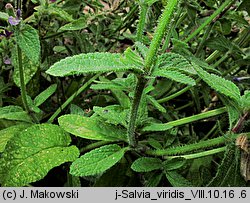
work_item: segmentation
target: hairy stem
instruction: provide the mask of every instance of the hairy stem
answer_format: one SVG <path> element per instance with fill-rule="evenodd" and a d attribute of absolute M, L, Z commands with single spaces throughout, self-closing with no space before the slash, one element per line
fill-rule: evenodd
<path fill-rule="evenodd" d="M 171 159 L 180 157 L 186 159 L 194 159 L 206 156 L 208 156 L 222 152 L 224 152 L 226 149 L 225 145 L 224 147 L 217 148 L 210 150 L 205 151 L 192 154 L 185 155 L 175 156 L 168 156 L 164 158 Z"/>
<path fill-rule="evenodd" d="M 155 31 L 154 36 L 149 48 L 148 53 L 145 60 L 145 70 L 147 73 L 151 73 L 152 71 L 152 66 L 154 62 L 155 56 L 156 55 L 161 43 L 167 27 L 170 23 L 171 19 L 171 17 L 174 11 L 178 1 L 176 0 L 169 0 L 167 5 L 166 5 L 164 10 L 159 20 L 157 27 Z"/>
<path fill-rule="evenodd" d="M 157 156 L 166 156 L 183 155 L 189 153 L 214 147 L 217 147 L 225 144 L 234 140 L 239 136 L 242 134 L 232 134 L 227 136 L 222 136 L 215 138 L 203 141 L 200 141 L 200 142 L 182 146 L 179 146 L 167 149 L 149 150 L 148 149 L 145 153 L 148 155 Z M 249 137 L 250 137 L 250 133 L 241 133 L 243 134 Z"/>
<path fill-rule="evenodd" d="M 146 80 L 145 78 L 139 76 L 138 79 L 136 86 L 134 95 L 131 108 L 130 111 L 129 124 L 128 122 L 127 136 L 128 142 L 131 147 L 135 147 L 137 144 L 137 142 L 135 136 L 136 121 L 139 108 L 139 106 L 143 91 L 147 81 Z"/>
<path fill-rule="evenodd" d="M 32 119 L 35 123 L 39 123 L 39 122 L 38 118 L 34 115 L 34 113 L 30 108 L 28 103 L 26 87 L 24 79 L 23 65 L 22 58 L 22 52 L 21 48 L 17 45 L 17 52 L 18 66 L 19 72 L 20 86 L 22 102 L 24 107 L 25 111 L 29 113 L 29 114 L 32 118 Z"/>
<path fill-rule="evenodd" d="M 26 86 L 24 80 L 23 64 L 22 61 L 22 52 L 19 46 L 17 44 L 17 50 L 18 66 L 19 70 L 20 84 L 21 94 L 23 105 L 26 111 L 29 112 L 29 106 L 27 101 L 27 97 Z"/>
<path fill-rule="evenodd" d="M 139 21 L 137 26 L 136 41 L 142 42 L 143 40 L 142 41 L 143 37 L 143 31 L 145 26 L 147 13 L 148 7 L 145 3 L 142 3 L 140 6 L 140 12 Z"/>
<path fill-rule="evenodd" d="M 205 112 L 195 115 L 187 117 L 173 121 L 168 122 L 168 123 L 162 125 L 169 125 L 174 127 L 182 125 L 196 121 L 207 118 L 214 116 L 216 116 L 227 112 L 227 111 L 226 107 L 221 107 L 223 108 L 216 109 L 209 111 Z"/>
<path fill-rule="evenodd" d="M 66 100 L 56 111 L 50 118 L 47 122 L 52 123 L 57 116 L 72 102 L 75 97 L 76 97 L 81 93 L 96 79 L 101 75 L 99 74 L 96 75 L 91 78 L 81 87 Z"/>

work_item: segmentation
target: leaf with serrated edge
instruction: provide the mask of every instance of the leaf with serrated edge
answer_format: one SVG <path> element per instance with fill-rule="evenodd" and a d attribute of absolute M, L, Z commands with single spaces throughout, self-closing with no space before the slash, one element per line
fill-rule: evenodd
<path fill-rule="evenodd" d="M 50 124 L 38 124 L 30 127 L 22 131 L 8 142 L 0 160 L 0 178 L 2 186 L 24 186 L 32 182 L 42 179 L 49 171 L 49 170 L 66 162 L 70 161 L 74 161 L 79 155 L 79 150 L 74 146 L 68 147 L 71 141 L 70 136 L 58 126 Z"/>
<path fill-rule="evenodd" d="M 113 144 L 109 145 L 106 145 L 99 148 L 93 150 L 85 154 L 73 162 L 70 168 L 70 174 L 74 175 L 75 176 L 90 176 L 99 174 L 104 172 L 110 168 L 118 162 L 123 157 L 125 152 L 128 148 L 121 148 L 119 145 Z"/>
<path fill-rule="evenodd" d="M 175 158 L 168 160 L 167 160 L 163 162 L 164 168 L 164 169 L 168 171 L 175 170 L 182 167 L 186 162 L 186 159 L 181 157 L 180 158 L 178 157 L 179 158 Z"/>
<path fill-rule="evenodd" d="M 65 115 L 60 117 L 58 120 L 60 126 L 66 131 L 76 136 L 77 136 L 88 139 L 95 140 L 117 141 L 119 140 L 126 141 L 127 139 L 126 134 L 126 130 L 102 121 L 97 118 L 88 117 L 84 117 L 79 115 L 75 115 L 69 114 L 70 115 Z"/>
<path fill-rule="evenodd" d="M 173 187 L 192 187 L 192 184 L 186 179 L 176 171 L 167 171 L 166 174 L 166 176 L 168 180 Z"/>
<path fill-rule="evenodd" d="M 143 157 L 141 158 L 137 158 L 139 159 L 135 160 L 131 166 L 132 169 L 137 172 L 149 172 L 155 170 L 161 169 L 162 167 L 162 163 L 161 159 L 157 158 L 147 157 Z"/>
<path fill-rule="evenodd" d="M 24 25 L 23 25 L 21 29 L 17 32 L 16 37 L 16 41 L 18 45 L 25 54 L 33 63 L 37 63 L 39 62 L 40 52 L 40 45 L 39 36 L 37 32 L 32 26 L 26 24 Z"/>
<path fill-rule="evenodd" d="M 71 75 L 75 75 L 91 73 L 95 73 L 110 72 L 114 71 L 115 72 L 119 71 L 134 70 L 138 72 L 143 72 L 142 70 L 131 63 L 124 64 L 121 60 L 121 54 L 113 53 L 89 53 L 85 54 L 81 54 L 70 57 L 68 57 L 57 62 L 49 68 L 46 72 L 48 74 L 55 76 L 62 76 L 60 77 Z"/>
<path fill-rule="evenodd" d="M 160 70 L 156 70 L 153 74 L 155 76 L 160 76 L 165 77 L 167 78 L 175 81 L 178 82 L 185 84 L 187 84 L 193 86 L 196 84 L 195 81 L 195 80 L 188 76 L 176 70 L 166 69 L 158 69 Z"/>
<path fill-rule="evenodd" d="M 195 64 L 193 64 L 199 76 L 211 87 L 217 91 L 237 101 L 239 101 L 240 97 L 240 91 L 238 87 L 232 82 L 214 74 L 210 74 L 202 69 L 198 66 Z"/>

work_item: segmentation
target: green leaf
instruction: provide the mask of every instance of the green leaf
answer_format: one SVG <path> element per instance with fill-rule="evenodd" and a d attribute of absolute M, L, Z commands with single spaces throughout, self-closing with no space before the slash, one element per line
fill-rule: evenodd
<path fill-rule="evenodd" d="M 164 174 L 161 171 L 159 174 L 159 171 L 156 171 L 148 173 L 149 178 L 148 176 L 148 179 L 146 175 L 147 175 L 148 174 L 145 175 L 144 176 L 145 180 L 146 178 L 145 183 L 145 187 L 157 187 L 159 184 Z"/>
<path fill-rule="evenodd" d="M 31 123 L 32 121 L 27 112 L 23 111 L 23 109 L 21 107 L 17 106 L 12 106 L 12 105 L 10 106 L 0 107 L 0 119 L 14 120 L 21 121 L 29 122 Z"/>
<path fill-rule="evenodd" d="M 120 124 L 124 126 L 125 128 L 127 125 L 127 116 L 129 112 L 129 110 L 127 109 L 125 109 L 118 105 L 111 105 L 113 106 L 100 107 L 95 106 L 93 109 L 94 112 L 106 120 L 106 122 L 116 125 Z"/>
<path fill-rule="evenodd" d="M 124 51 L 124 58 L 123 56 L 122 61 L 124 64 L 128 64 L 132 63 L 135 66 L 141 68 L 143 67 L 143 59 L 129 47 Z"/>
<path fill-rule="evenodd" d="M 146 1 L 142 1 L 147 4 L 149 5 L 147 6 L 150 6 L 156 2 L 161 0 L 144 0 Z"/>
<path fill-rule="evenodd" d="M 61 27 L 60 27 L 59 31 L 69 31 L 80 30 L 86 28 L 88 26 L 87 21 L 87 19 L 82 17 L 78 19 L 73 21 L 73 22 L 67 24 Z"/>
<path fill-rule="evenodd" d="M 174 126 L 171 125 L 166 123 L 165 124 L 161 123 L 151 123 L 149 124 L 143 128 L 143 131 L 165 131 L 170 129 L 174 127 Z"/>
<path fill-rule="evenodd" d="M 157 149 L 162 149 L 163 147 L 159 141 L 153 138 L 148 138 L 148 140 L 147 140 L 149 145 L 154 148 Z"/>
<path fill-rule="evenodd" d="M 17 29 L 16 37 L 16 41 L 18 45 L 26 56 L 34 63 L 36 64 L 39 62 L 40 54 L 40 45 L 39 36 L 36 29 L 35 29 L 29 25 L 25 24 L 20 28 L 22 29 L 18 30 Z"/>
<path fill-rule="evenodd" d="M 0 13 L 0 20 L 7 21 L 8 21 L 9 15 L 7 13 L 1 12 Z"/>
<path fill-rule="evenodd" d="M 68 147 L 71 141 L 70 136 L 58 126 L 50 124 L 38 124 L 30 127 L 22 131 L 8 142 L 0 160 L 0 178 L 2 186 L 24 186 L 28 184 L 39 180 L 46 176 L 47 173 L 53 168 L 62 164 L 62 163 L 74 161 L 79 155 L 79 150 L 74 146 Z"/>
<path fill-rule="evenodd" d="M 121 161 L 106 171 L 101 177 L 96 180 L 93 186 L 94 187 L 124 187 L 124 186 L 128 187 L 132 177 L 128 173 L 129 165 L 123 162 L 124 157 Z M 116 172 L 119 171 L 118 173 Z"/>
<path fill-rule="evenodd" d="M 127 140 L 126 134 L 126 130 L 110 124 L 106 123 L 101 120 L 97 118 L 91 117 L 83 117 L 83 116 L 68 114 L 70 115 L 65 115 L 60 117 L 58 120 L 60 126 L 66 131 L 76 136 L 77 136 L 88 139 L 95 140 L 99 140 L 116 141 L 120 140 L 125 141 Z"/>
<path fill-rule="evenodd" d="M 240 105 L 241 103 L 241 109 L 242 107 L 243 111 L 249 111 L 250 109 L 250 91 L 249 90 L 245 90 L 244 93 L 244 94 L 241 98 Z"/>
<path fill-rule="evenodd" d="M 131 104 L 129 97 L 122 91 L 120 90 L 116 90 L 112 89 L 112 92 L 117 100 L 118 100 L 121 106 L 125 109 L 126 109 L 130 108 Z"/>
<path fill-rule="evenodd" d="M 39 106 L 43 103 L 56 91 L 57 85 L 58 84 L 54 84 L 50 86 L 49 87 L 34 98 L 34 105 L 38 107 Z"/>
<path fill-rule="evenodd" d="M 25 85 L 27 85 L 29 81 L 30 81 L 37 71 L 38 69 L 38 63 L 35 63 L 28 58 L 25 54 L 26 53 L 22 53 L 22 61 L 23 67 L 24 81 Z M 19 66 L 17 56 L 17 52 L 16 47 L 12 49 L 12 60 L 14 68 L 14 69 L 13 79 L 15 83 L 19 88 L 21 85 L 20 81 Z"/>
<path fill-rule="evenodd" d="M 55 76 L 65 76 L 79 74 L 96 73 L 109 72 L 116 71 L 114 72 L 120 71 L 133 70 L 141 72 L 143 70 L 135 66 L 131 63 L 126 64 L 121 61 L 121 55 L 116 53 L 101 53 L 95 52 L 97 53 L 93 53 L 81 54 L 77 55 L 63 59 L 51 66 L 46 72 L 48 74 Z"/>
<path fill-rule="evenodd" d="M 228 187 L 232 186 L 236 187 L 243 186 L 244 181 L 240 174 L 239 163 L 239 150 L 238 148 L 237 150 L 235 145 L 231 143 L 227 147 L 226 151 L 225 151 L 223 159 L 219 167 L 215 176 L 210 182 L 207 186 L 210 187 Z"/>
<path fill-rule="evenodd" d="M 71 104 L 70 107 L 70 113 L 73 114 L 80 115 L 81 116 L 85 116 L 86 114 L 83 109 L 78 106 L 74 104 Z"/>
<path fill-rule="evenodd" d="M 158 57 L 156 67 L 157 67 L 156 70 L 173 70 L 181 72 L 184 72 L 188 74 L 196 74 L 196 72 L 193 67 L 187 59 L 183 56 L 179 54 L 171 52 L 167 53 L 165 53 L 159 56 Z"/>
<path fill-rule="evenodd" d="M 136 42 L 135 43 L 136 50 L 138 50 L 138 51 L 143 58 L 145 59 L 148 52 L 148 47 L 147 47 L 142 43 L 138 41 Z"/>
<path fill-rule="evenodd" d="M 154 76 L 158 76 L 165 77 L 167 78 L 175 81 L 178 82 L 185 84 L 187 84 L 193 86 L 196 84 L 195 81 L 195 80 L 188 76 L 178 71 L 169 69 L 163 69 L 165 70 L 159 69 L 161 70 L 156 70 L 153 74 Z"/>
<path fill-rule="evenodd" d="M 185 159 L 181 157 L 182 158 L 174 158 L 170 160 L 167 160 L 163 162 L 164 168 L 164 169 L 168 171 L 175 170 L 180 168 L 186 163 L 186 159 Z"/>
<path fill-rule="evenodd" d="M 153 97 L 151 95 L 147 95 L 147 98 L 152 105 L 161 112 L 166 113 L 166 109 Z"/>
<path fill-rule="evenodd" d="M 225 102 L 225 103 L 229 117 L 229 130 L 231 130 L 236 123 L 240 117 L 241 116 L 241 112 L 237 107 L 237 106 L 233 104 L 233 101 L 229 101 L 230 99 L 227 100 L 227 99 L 224 100 L 228 102 Z M 222 100 L 223 102 L 223 99 Z"/>
<path fill-rule="evenodd" d="M 194 64 L 193 64 L 198 74 L 210 87 L 223 94 L 226 96 L 231 97 L 229 98 L 236 100 L 234 101 L 239 101 L 240 99 L 240 91 L 238 87 L 232 82 L 214 74 L 210 74 L 202 69 L 198 66 Z"/>
<path fill-rule="evenodd" d="M 173 187 L 192 187 L 192 184 L 186 179 L 176 171 L 167 171 L 166 174 L 166 176 L 168 180 Z"/>
<path fill-rule="evenodd" d="M 162 163 L 161 159 L 157 158 L 145 157 L 141 157 L 143 158 L 137 158 L 139 159 L 135 160 L 131 166 L 132 169 L 137 172 L 149 172 L 155 170 L 161 169 L 162 167 Z"/>
<path fill-rule="evenodd" d="M 210 48 L 214 50 L 218 50 L 222 52 L 227 52 L 225 51 L 233 50 L 241 53 L 242 51 L 228 39 L 223 36 L 217 36 L 213 38 L 209 38 L 209 40 L 207 40 L 206 45 Z"/>
<path fill-rule="evenodd" d="M 0 130 L 0 152 L 1 154 L 4 150 L 7 143 L 10 139 L 21 131 L 25 129 L 30 125 L 27 124 L 18 124 L 20 125 L 16 125 L 3 129 L 4 130 Z"/>
<path fill-rule="evenodd" d="M 74 175 L 75 176 L 90 176 L 99 174 L 104 172 L 113 166 L 123 157 L 125 152 L 128 148 L 121 148 L 119 145 L 113 144 L 109 145 L 106 145 L 99 148 L 93 150 L 85 154 L 72 163 L 71 167 L 70 168 L 70 174 Z"/>
<path fill-rule="evenodd" d="M 50 4 L 50 6 L 46 9 L 50 16 L 51 15 L 52 15 L 68 22 L 72 22 L 74 20 L 72 16 L 63 9 L 57 6 Z"/>

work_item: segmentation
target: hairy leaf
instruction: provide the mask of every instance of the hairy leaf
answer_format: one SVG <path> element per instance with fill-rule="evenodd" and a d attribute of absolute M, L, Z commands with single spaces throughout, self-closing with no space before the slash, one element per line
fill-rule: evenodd
<path fill-rule="evenodd" d="M 99 148 L 93 150 L 85 154 L 73 162 L 70 168 L 70 173 L 75 176 L 90 176 L 99 174 L 104 172 L 116 164 L 123 157 L 125 152 L 128 148 L 121 148 L 119 145 L 113 144 L 109 145 L 106 145 Z"/>
<path fill-rule="evenodd" d="M 161 159 L 157 158 L 145 157 L 141 157 L 143 158 L 137 158 L 139 159 L 135 160 L 131 166 L 132 169 L 137 172 L 149 172 L 155 170 L 161 169 L 162 167 L 162 163 Z"/>
<path fill-rule="evenodd" d="M 23 72 L 24 76 L 24 80 L 25 86 L 30 81 L 37 71 L 38 69 L 38 63 L 36 62 L 31 61 L 26 55 L 23 51 L 22 56 Z M 11 59 L 12 57 L 12 63 L 14 67 L 14 70 L 13 79 L 16 85 L 19 87 L 21 86 L 20 78 L 19 67 L 17 55 L 17 51 L 15 46 L 12 50 L 12 54 Z"/>
<path fill-rule="evenodd" d="M 69 114 L 70 115 L 65 115 L 60 117 L 58 120 L 60 126 L 66 131 L 76 136 L 77 136 L 88 139 L 95 140 L 103 140 L 116 141 L 121 140 L 126 141 L 127 139 L 126 134 L 126 130 L 110 124 L 103 121 L 97 118 L 93 117 L 84 117 L 79 115 L 75 115 Z"/>
<path fill-rule="evenodd" d="M 182 167 L 186 162 L 186 159 L 182 158 L 175 158 L 173 159 L 164 161 L 163 163 L 164 167 L 164 169 L 168 171 L 175 170 Z"/>
<path fill-rule="evenodd" d="M 17 106 L 12 106 L 12 105 L 10 106 L 0 107 L 0 119 L 15 120 L 19 121 L 32 122 L 32 121 L 27 112 L 22 109 L 21 107 Z"/>
<path fill-rule="evenodd" d="M 58 85 L 54 84 L 50 86 L 49 87 L 34 98 L 34 104 L 35 106 L 39 106 L 43 103 L 56 91 L 57 86 Z"/>
<path fill-rule="evenodd" d="M 47 73 L 54 76 L 65 76 L 79 74 L 93 73 L 97 73 L 116 71 L 114 72 L 120 71 L 133 70 L 141 72 L 143 70 L 128 62 L 126 64 L 121 61 L 121 55 L 116 53 L 96 53 L 98 52 L 94 53 L 81 54 L 66 58 L 57 62 L 49 68 L 46 72 Z"/>
<path fill-rule="evenodd" d="M 11 139 L 11 141 L 7 143 L 5 150 L 0 161 L 0 178 L 2 186 L 23 186 L 41 179 L 53 168 L 62 164 L 69 161 L 74 161 L 79 155 L 79 150 L 74 146 L 68 147 L 71 141 L 70 136 L 58 126 L 50 124 L 38 124 L 30 127 L 22 131 L 17 135 Z"/>
<path fill-rule="evenodd" d="M 176 171 L 167 171 L 166 174 L 166 176 L 168 180 L 173 187 L 192 187 L 192 184 L 180 174 Z"/>
<path fill-rule="evenodd" d="M 222 161 L 219 167 L 215 176 L 210 182 L 207 186 L 210 187 L 216 187 L 243 186 L 244 181 L 240 174 L 239 163 L 239 149 L 236 149 L 236 146 L 233 144 L 229 144 L 226 150 Z"/>
<path fill-rule="evenodd" d="M 85 18 L 80 18 L 76 20 L 61 27 L 60 27 L 59 31 L 65 31 L 80 30 L 86 28 L 88 25 L 86 20 L 88 19 Z"/>
<path fill-rule="evenodd" d="M 145 59 L 148 52 L 148 48 L 143 44 L 142 43 L 137 41 L 136 43 L 135 41 L 135 46 L 138 51 L 143 58 Z"/>
<path fill-rule="evenodd" d="M 143 67 L 143 59 L 129 47 L 124 51 L 124 58 L 122 58 L 122 62 L 125 64 L 129 64 L 131 63 L 135 66 L 140 68 Z"/>
<path fill-rule="evenodd" d="M 116 125 L 120 124 L 124 126 L 125 128 L 127 125 L 127 116 L 129 112 L 129 110 L 127 109 L 125 109 L 118 105 L 111 105 L 113 106 L 109 106 L 103 107 L 105 108 L 95 106 L 93 109 L 94 112 L 106 120 L 106 122 Z"/>
<path fill-rule="evenodd" d="M 239 101 L 240 97 L 240 91 L 238 87 L 232 82 L 214 74 L 210 74 L 202 69 L 198 66 L 194 64 L 194 66 L 197 72 L 202 79 L 210 86 L 217 91 L 227 96 L 236 101 Z"/>
<path fill-rule="evenodd" d="M 145 182 L 145 187 L 157 187 L 159 184 L 164 174 L 163 173 L 158 171 L 153 171 L 155 172 L 148 173 L 148 176 L 150 177 L 145 177 L 147 174 L 143 177 L 146 179 Z"/>
<path fill-rule="evenodd" d="M 165 53 L 159 56 L 157 60 L 157 71 L 159 68 L 159 70 L 163 69 L 164 70 L 168 69 L 167 70 L 171 69 L 172 70 L 181 71 L 190 74 L 196 74 L 196 72 L 193 67 L 186 58 L 179 54 L 174 53 L 172 52 L 168 52 L 170 53 Z"/>
<path fill-rule="evenodd" d="M 150 95 L 147 95 L 147 98 L 152 105 L 161 112 L 166 113 L 166 109 L 160 104 L 159 103 L 155 98 Z"/>
<path fill-rule="evenodd" d="M 193 86 L 196 84 L 195 81 L 195 80 L 188 76 L 176 70 L 170 69 L 160 69 L 156 70 L 153 74 L 154 76 L 158 76 L 165 77 L 167 78 L 175 81 L 178 82 L 185 84 L 187 84 Z"/>
<path fill-rule="evenodd" d="M 214 50 L 218 50 L 222 52 L 225 52 L 233 49 L 235 51 L 242 52 L 241 50 L 228 39 L 223 36 L 217 36 L 213 38 L 210 38 L 206 41 L 206 45 L 210 48 Z"/>
<path fill-rule="evenodd" d="M 244 94 L 241 98 L 240 105 L 241 103 L 241 108 L 246 111 L 250 110 L 250 91 L 249 90 L 245 90 Z"/>
<path fill-rule="evenodd" d="M 143 130 L 144 131 L 165 131 L 170 129 L 174 127 L 174 126 L 171 125 L 166 123 L 165 124 L 161 123 L 150 123 L 150 124 L 144 127 Z"/>
<path fill-rule="evenodd" d="M 16 125 L 3 129 L 4 130 L 0 130 L 0 152 L 1 154 L 4 150 L 7 143 L 10 139 L 21 131 L 25 129 L 30 125 L 28 124 L 18 124 L 20 125 Z"/>
<path fill-rule="evenodd" d="M 24 53 L 32 62 L 36 64 L 39 62 L 40 54 L 40 45 L 39 36 L 37 32 L 32 26 L 26 24 L 22 26 L 20 30 L 17 30 L 16 39 L 16 41 L 18 45 Z"/>

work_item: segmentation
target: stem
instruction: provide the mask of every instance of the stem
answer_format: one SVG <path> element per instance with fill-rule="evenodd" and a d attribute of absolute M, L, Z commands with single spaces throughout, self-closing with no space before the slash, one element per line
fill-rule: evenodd
<path fill-rule="evenodd" d="M 167 5 L 166 5 L 161 17 L 160 18 L 159 22 L 155 31 L 154 36 L 149 48 L 148 53 L 145 60 L 145 71 L 149 73 L 153 72 L 152 71 L 152 66 L 154 62 L 154 59 L 160 45 L 166 29 L 167 27 L 170 23 L 172 14 L 173 14 L 175 7 L 177 4 L 177 0 L 169 0 Z"/>
<path fill-rule="evenodd" d="M 144 78 L 140 77 L 138 77 L 138 81 L 137 82 L 133 99 L 132 106 L 130 112 L 130 116 L 128 126 L 127 134 L 128 142 L 131 147 L 135 147 L 137 144 L 135 137 L 135 133 L 137 114 L 138 114 L 139 106 L 143 91 L 146 84 L 146 80 Z"/>
<path fill-rule="evenodd" d="M 188 86 L 175 93 L 167 97 L 157 100 L 157 102 L 162 103 L 163 103 L 175 98 L 175 97 L 179 96 L 187 91 L 192 88 L 192 86 Z"/>
<path fill-rule="evenodd" d="M 148 150 L 145 152 L 147 155 L 156 156 L 168 156 L 179 155 L 188 153 L 204 149 L 222 145 L 234 140 L 239 136 L 242 134 L 232 134 L 229 136 L 222 136 L 215 138 L 203 141 L 201 141 L 197 143 L 181 146 L 179 146 L 167 149 L 152 150 Z M 243 134 L 245 135 L 249 138 L 250 137 L 250 133 L 242 133 L 243 136 Z"/>
<path fill-rule="evenodd" d="M 183 8 L 178 8 L 177 11 L 177 13 L 174 18 L 174 21 L 170 26 L 168 33 L 166 34 L 165 41 L 162 47 L 161 53 L 165 53 L 169 45 L 173 30 L 176 28 L 176 25 L 178 21 L 178 19 L 181 19 L 180 16 L 183 10 Z M 183 16 L 185 16 L 184 14 Z"/>
<path fill-rule="evenodd" d="M 175 155 L 188 153 L 204 149 L 209 148 L 216 146 L 222 145 L 223 144 L 229 140 L 230 139 L 224 136 L 221 136 L 219 137 L 203 141 L 197 142 L 199 143 L 190 144 L 182 146 L 172 148 L 168 149 L 154 150 L 148 150 L 146 153 L 150 155 L 154 155 L 159 156 L 167 155 L 170 156 Z"/>
<path fill-rule="evenodd" d="M 147 4 L 143 3 L 141 3 L 140 7 L 140 11 L 139 22 L 137 26 L 136 42 L 137 41 L 142 42 L 143 40 L 142 41 L 143 35 L 143 31 L 145 26 L 147 13 L 148 8 Z"/>
<path fill-rule="evenodd" d="M 191 116 L 176 120 L 177 121 L 171 121 L 167 123 L 161 125 L 165 125 L 167 126 L 169 125 L 174 127 L 186 124 L 199 120 L 215 116 L 222 114 L 227 112 L 226 106 L 221 108 L 205 112 L 195 115 Z"/>
<path fill-rule="evenodd" d="M 100 147 L 104 145 L 106 145 L 114 143 L 114 141 L 97 141 L 99 142 L 95 142 L 84 147 L 80 149 L 80 152 L 81 154 L 87 152 L 87 151 L 91 151 L 93 149 Z"/>
<path fill-rule="evenodd" d="M 216 154 L 222 152 L 226 150 L 226 147 L 219 147 L 221 148 L 217 148 L 215 149 L 209 150 L 202 152 L 191 154 L 186 155 L 174 156 L 166 157 L 164 158 L 171 159 L 179 157 L 186 159 L 194 159 L 202 157 L 211 155 Z"/>
<path fill-rule="evenodd" d="M 19 70 L 20 84 L 21 93 L 22 101 L 24 107 L 27 112 L 29 113 L 30 111 L 27 99 L 27 95 L 26 86 L 24 80 L 24 76 L 22 60 L 22 52 L 19 46 L 17 44 L 18 66 Z"/>
<path fill-rule="evenodd" d="M 56 111 L 50 118 L 47 122 L 50 123 L 52 123 L 57 116 L 72 102 L 75 97 L 76 97 L 82 92 L 96 79 L 101 75 L 99 74 L 96 75 L 91 78 L 81 87 L 66 100 Z"/>
<path fill-rule="evenodd" d="M 187 43 L 188 42 L 198 34 L 199 34 L 201 30 L 203 30 L 211 21 L 212 23 L 212 20 L 222 12 L 225 8 L 235 2 L 231 0 L 228 0 L 224 2 L 210 17 L 208 17 L 206 21 L 197 28 L 194 32 L 190 34 L 188 38 L 185 39 L 187 40 L 183 41 Z"/>

